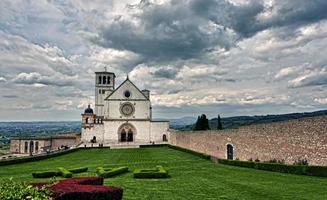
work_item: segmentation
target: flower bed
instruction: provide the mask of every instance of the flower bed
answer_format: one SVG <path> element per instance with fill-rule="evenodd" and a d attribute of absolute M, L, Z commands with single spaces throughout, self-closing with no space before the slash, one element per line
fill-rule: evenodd
<path fill-rule="evenodd" d="M 168 175 L 167 169 L 166 171 L 162 166 L 157 166 L 156 168 L 148 169 L 138 169 L 134 170 L 134 178 L 166 178 L 170 177 Z"/>
<path fill-rule="evenodd" d="M 99 177 L 81 177 L 79 178 L 72 178 L 58 181 L 58 182 L 52 185 L 47 186 L 51 192 L 54 200 L 86 200 L 90 199 L 95 200 L 100 199 L 117 200 L 121 200 L 123 195 L 123 189 L 110 186 L 103 186 L 103 178 Z M 31 184 L 36 187 L 40 187 L 44 186 L 43 182 Z"/>

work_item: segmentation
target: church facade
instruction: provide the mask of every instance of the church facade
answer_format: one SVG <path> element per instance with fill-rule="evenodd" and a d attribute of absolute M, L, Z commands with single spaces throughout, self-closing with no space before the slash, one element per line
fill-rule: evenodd
<path fill-rule="evenodd" d="M 169 122 L 167 121 L 152 121 L 152 110 L 150 98 L 150 91 L 146 90 L 141 90 L 128 78 L 116 88 L 115 85 L 115 74 L 113 73 L 104 71 L 104 72 L 95 72 L 95 111 L 89 106 L 82 115 L 82 120 L 81 141 L 85 144 L 91 143 L 106 144 L 124 144 L 128 145 L 133 144 L 143 144 L 167 142 L 169 138 L 168 136 Z"/>

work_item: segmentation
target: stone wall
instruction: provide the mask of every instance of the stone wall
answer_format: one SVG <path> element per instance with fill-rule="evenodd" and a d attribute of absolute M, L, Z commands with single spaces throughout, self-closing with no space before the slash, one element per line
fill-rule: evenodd
<path fill-rule="evenodd" d="M 320 117 L 306 118 L 298 120 L 293 120 L 282 122 L 277 122 L 266 124 L 244 126 L 238 129 L 232 129 L 217 131 L 218 130 L 206 131 L 170 131 L 170 142 L 171 144 L 211 155 L 220 158 L 227 158 L 227 144 L 233 145 L 233 158 L 242 160 L 257 159 L 261 161 L 268 161 L 274 159 L 283 160 L 287 163 L 292 164 L 297 160 L 302 159 L 306 159 L 310 165 L 327 165 L 327 116 Z"/>

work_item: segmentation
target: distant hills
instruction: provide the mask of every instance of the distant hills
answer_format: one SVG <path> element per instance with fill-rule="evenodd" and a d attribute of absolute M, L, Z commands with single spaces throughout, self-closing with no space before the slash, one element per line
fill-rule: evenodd
<path fill-rule="evenodd" d="M 319 116 L 327 115 L 327 110 L 322 110 L 320 111 L 300 113 L 282 114 L 277 115 L 253 116 L 239 116 L 223 118 L 221 119 L 223 126 L 224 129 L 237 128 L 241 126 L 247 125 L 267 123 L 284 121 L 294 119 L 302 119 L 300 118 Z M 196 121 L 198 117 L 183 117 L 185 118 L 171 120 L 170 125 L 171 129 L 184 130 L 192 130 L 193 125 Z M 214 118 L 208 121 L 211 128 L 212 129 L 216 129 L 217 125 L 217 118 Z"/>

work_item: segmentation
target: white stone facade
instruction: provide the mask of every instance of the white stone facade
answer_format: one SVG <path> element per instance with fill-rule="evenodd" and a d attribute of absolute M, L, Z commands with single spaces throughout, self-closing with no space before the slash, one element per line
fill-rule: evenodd
<path fill-rule="evenodd" d="M 143 144 L 168 142 L 169 138 L 169 121 L 152 121 L 152 109 L 150 99 L 150 91 L 146 90 L 139 90 L 128 78 L 119 86 L 115 89 L 115 74 L 108 72 L 96 72 L 95 103 L 95 113 L 89 113 L 91 110 L 86 110 L 83 116 L 82 137 L 81 135 L 82 142 L 87 143 L 94 142 L 92 143 L 107 144 Z M 90 124 L 85 124 L 86 121 L 90 121 L 91 120 Z M 90 119 L 84 119 L 85 117 Z"/>

